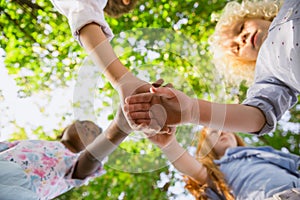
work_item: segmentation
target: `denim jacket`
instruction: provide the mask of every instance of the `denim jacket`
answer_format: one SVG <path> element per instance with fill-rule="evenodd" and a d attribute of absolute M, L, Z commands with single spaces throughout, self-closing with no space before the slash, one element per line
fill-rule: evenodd
<path fill-rule="evenodd" d="M 282 152 L 266 146 L 267 147 L 243 147 L 229 148 L 221 159 L 215 160 L 215 164 L 219 165 L 220 169 L 224 174 L 227 182 L 237 200 L 261 200 L 270 197 L 274 194 L 288 189 L 300 187 L 300 174 L 298 169 L 300 165 L 300 157 L 296 155 Z M 217 195 L 211 190 L 207 190 L 208 195 L 211 199 L 224 199 L 220 196 L 217 198 Z"/>

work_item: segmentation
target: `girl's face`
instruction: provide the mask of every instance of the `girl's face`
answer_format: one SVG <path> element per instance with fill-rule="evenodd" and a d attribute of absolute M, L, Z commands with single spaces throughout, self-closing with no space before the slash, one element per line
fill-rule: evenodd
<path fill-rule="evenodd" d="M 260 47 L 265 40 L 268 34 L 268 30 L 270 26 L 271 22 L 267 20 L 252 18 L 254 19 L 245 19 L 237 22 L 233 24 L 227 28 L 223 31 L 224 42 L 223 44 L 224 48 L 228 50 L 230 54 L 236 55 L 239 59 L 249 61 L 256 61 Z"/>
<path fill-rule="evenodd" d="M 237 141 L 234 134 L 230 132 L 224 132 L 217 130 L 213 129 L 209 129 L 208 132 L 207 138 L 209 142 L 213 147 L 214 150 L 219 157 L 222 157 L 224 154 L 227 148 L 234 147 L 238 146 L 237 145 Z"/>

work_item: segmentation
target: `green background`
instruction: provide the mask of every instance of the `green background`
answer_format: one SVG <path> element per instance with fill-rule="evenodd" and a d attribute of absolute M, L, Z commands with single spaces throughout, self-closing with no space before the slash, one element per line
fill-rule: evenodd
<path fill-rule="evenodd" d="M 130 69 L 134 74 L 148 81 L 153 81 L 159 78 L 164 78 L 166 82 L 172 82 L 175 87 L 192 96 L 208 100 L 232 103 L 240 102 L 244 99 L 247 88 L 243 83 L 235 89 L 224 83 L 211 63 L 207 40 L 213 30 L 215 23 L 211 18 L 212 13 L 217 15 L 219 11 L 226 4 L 227 0 L 188 0 L 184 1 L 174 0 L 140 0 L 137 7 L 130 13 L 116 19 L 107 17 L 107 21 L 115 34 L 112 44 L 124 65 Z M 49 1 L 41 0 L 34 1 L 26 0 L 1 0 L 0 9 L 0 46 L 6 52 L 5 65 L 10 75 L 16 82 L 19 88 L 18 97 L 25 98 L 41 92 L 50 94 L 54 87 L 68 87 L 68 81 L 76 79 L 78 71 L 87 55 L 71 35 L 66 18 L 58 13 Z M 180 195 L 186 195 L 186 191 L 178 189 L 183 187 L 180 174 L 169 165 L 159 150 L 144 138 L 125 141 L 112 155 L 105 166 L 106 174 L 92 181 L 87 185 L 72 190 L 56 199 L 145 199 L 149 200 L 166 199 L 178 199 Z M 275 148 L 299 154 L 300 106 L 299 102 L 278 125 L 277 129 L 272 133 L 259 137 L 241 133 L 249 145 L 270 145 Z M 193 149 L 198 126 L 186 125 L 178 128 L 176 135 L 181 144 L 186 148 Z M 54 136 L 46 132 L 53 132 L 56 137 L 61 131 L 65 123 L 72 114 L 71 110 L 58 117 L 62 124 L 51 131 L 46 131 L 42 125 L 33 126 L 31 130 L 39 139 L 54 140 Z M 15 133 L 11 135 L 11 140 L 28 138 L 25 128 L 13 121 L 9 123 L 15 126 Z M 98 94 L 112 99 L 117 97 L 110 84 L 104 81 L 103 87 L 98 89 Z M 19 76 L 23 68 L 31 71 L 31 76 Z M 0 103 L 6 99 L 5 95 L 0 91 Z M 109 101 L 103 101 L 104 106 L 115 106 Z M 109 113 L 108 120 L 113 119 L 113 113 Z M 295 132 L 289 127 L 297 127 Z M 101 109 L 94 114 L 101 114 Z M 2 128 L 7 125 L 1 124 Z"/>

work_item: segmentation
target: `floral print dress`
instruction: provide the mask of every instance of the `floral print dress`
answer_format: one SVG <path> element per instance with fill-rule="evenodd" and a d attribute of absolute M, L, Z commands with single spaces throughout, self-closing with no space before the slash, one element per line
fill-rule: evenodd
<path fill-rule="evenodd" d="M 25 141 L 4 142 L 0 142 L 0 160 L 5 160 L 19 164 L 26 174 L 32 185 L 32 191 L 36 192 L 39 195 L 40 199 L 51 199 L 60 195 L 75 187 L 85 184 L 92 178 L 102 175 L 104 171 L 101 167 L 91 176 L 83 180 L 75 179 L 71 178 L 75 165 L 80 154 L 73 153 L 66 148 L 61 142 L 57 141 L 29 140 L 23 140 Z"/>

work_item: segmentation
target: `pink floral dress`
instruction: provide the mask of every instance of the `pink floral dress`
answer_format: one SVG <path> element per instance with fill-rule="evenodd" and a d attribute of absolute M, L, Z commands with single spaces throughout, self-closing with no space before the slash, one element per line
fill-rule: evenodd
<path fill-rule="evenodd" d="M 23 140 L 25 141 L 4 142 L 0 142 L 0 160 L 4 160 L 14 162 L 21 166 L 31 182 L 32 190 L 38 194 L 41 199 L 51 199 L 60 195 L 75 187 L 85 184 L 92 178 L 100 176 L 105 172 L 101 167 L 91 176 L 83 180 L 76 179 L 72 179 L 71 176 L 78 157 L 80 154 L 71 153 L 61 142 L 57 141 L 29 140 Z"/>

